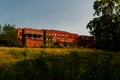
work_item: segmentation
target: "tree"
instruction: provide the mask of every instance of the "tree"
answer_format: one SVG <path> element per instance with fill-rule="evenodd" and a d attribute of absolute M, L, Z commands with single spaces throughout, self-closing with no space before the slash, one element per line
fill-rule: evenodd
<path fill-rule="evenodd" d="M 103 49 L 101 50 L 116 51 L 120 51 L 120 9 L 119 0 L 97 0 L 95 1 L 93 6 L 95 11 L 94 16 L 96 16 L 95 18 L 88 23 L 87 28 L 91 29 L 90 30 L 90 33 L 96 37 L 96 48 Z"/>
<path fill-rule="evenodd" d="M 2 33 L 0 35 L 0 45 L 3 46 L 7 46 L 14 47 L 19 46 L 20 43 L 19 42 L 17 38 L 17 29 L 15 29 L 15 25 L 9 25 L 11 24 L 6 25 L 6 23 L 4 26 L 0 26 L 3 27 Z"/>
<path fill-rule="evenodd" d="M 0 24 L 0 35 L 2 31 L 2 26 Z"/>

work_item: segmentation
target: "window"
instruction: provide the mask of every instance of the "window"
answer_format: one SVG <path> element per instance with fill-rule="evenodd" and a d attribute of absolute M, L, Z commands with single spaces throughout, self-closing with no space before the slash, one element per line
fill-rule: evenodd
<path fill-rule="evenodd" d="M 35 39 L 33 37 L 30 38 Z"/>
<path fill-rule="evenodd" d="M 22 39 L 22 36 L 20 36 L 20 39 Z"/>
<path fill-rule="evenodd" d="M 54 34 L 51 35 L 54 36 Z"/>
<path fill-rule="evenodd" d="M 26 32 L 29 33 L 29 31 Z"/>
<path fill-rule="evenodd" d="M 19 31 L 22 33 L 22 30 Z"/>
<path fill-rule="evenodd" d="M 37 35 L 40 35 L 40 32 L 37 32 Z"/>
<path fill-rule="evenodd" d="M 66 37 L 68 35 L 63 35 Z"/>
<path fill-rule="evenodd" d="M 31 44 L 29 40 L 28 43 L 29 44 Z"/>
<path fill-rule="evenodd" d="M 40 38 L 40 40 L 43 40 L 43 38 Z"/>
<path fill-rule="evenodd" d="M 34 43 L 35 44 L 36 44 L 35 40 Z"/>
<path fill-rule="evenodd" d="M 41 34 L 44 35 L 43 31 Z"/>

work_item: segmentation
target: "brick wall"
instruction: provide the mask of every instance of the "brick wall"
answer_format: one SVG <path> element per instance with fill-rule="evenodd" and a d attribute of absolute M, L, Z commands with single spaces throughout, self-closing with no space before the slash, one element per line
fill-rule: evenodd
<path fill-rule="evenodd" d="M 87 47 L 91 47 L 95 44 L 93 44 L 94 40 L 91 38 L 89 37 L 91 36 L 84 36 L 86 35 L 82 36 L 82 35 L 80 36 L 77 34 L 64 31 L 55 30 L 51 30 L 45 29 L 46 30 L 40 29 L 24 28 L 18 28 L 18 35 L 17 33 L 18 38 L 22 45 L 29 47 L 39 47 L 44 45 L 51 46 L 55 45 L 60 46 L 60 45 L 63 46 L 79 46 L 77 47 L 82 46 Z M 93 40 L 93 42 L 91 41 L 88 40 Z"/>

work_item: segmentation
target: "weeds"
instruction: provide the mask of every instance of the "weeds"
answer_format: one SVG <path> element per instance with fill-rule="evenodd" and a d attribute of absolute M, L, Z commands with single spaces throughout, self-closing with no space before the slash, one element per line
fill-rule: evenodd
<path fill-rule="evenodd" d="M 5 64 L 4 66 L 0 66 L 0 80 L 120 80 L 120 62 L 119 64 L 120 58 L 120 53 L 101 52 L 97 52 L 87 51 L 89 52 L 82 51 L 76 50 L 78 49 L 73 50 L 69 50 L 68 54 L 64 53 L 64 51 L 68 51 L 63 49 L 60 51 L 57 49 L 53 51 L 52 51 L 49 49 L 45 49 L 39 50 L 36 52 L 33 51 L 33 50 L 26 48 L 25 48 L 20 52 L 16 51 L 18 50 L 13 49 L 13 51 L 11 50 L 10 54 L 14 53 L 18 55 L 22 55 L 25 59 L 24 59 L 13 64 Z M 34 55 L 34 60 L 33 58 L 29 58 L 29 59 L 27 58 L 31 56 Z M 59 55 L 56 55 L 58 51 Z"/>

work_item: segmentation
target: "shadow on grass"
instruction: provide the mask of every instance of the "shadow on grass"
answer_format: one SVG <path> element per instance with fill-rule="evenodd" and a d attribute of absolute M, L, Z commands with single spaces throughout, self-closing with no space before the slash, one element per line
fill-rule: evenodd
<path fill-rule="evenodd" d="M 40 56 L 33 60 L 27 60 L 13 64 L 8 65 L 1 67 L 0 68 L 0 80 L 120 80 L 120 64 L 114 60 L 114 55 L 118 55 L 117 54 L 107 53 L 79 53 L 75 51 L 73 51 L 69 54 L 65 55 L 50 55 L 46 53 L 41 54 Z M 120 59 L 119 57 L 118 59 Z"/>

